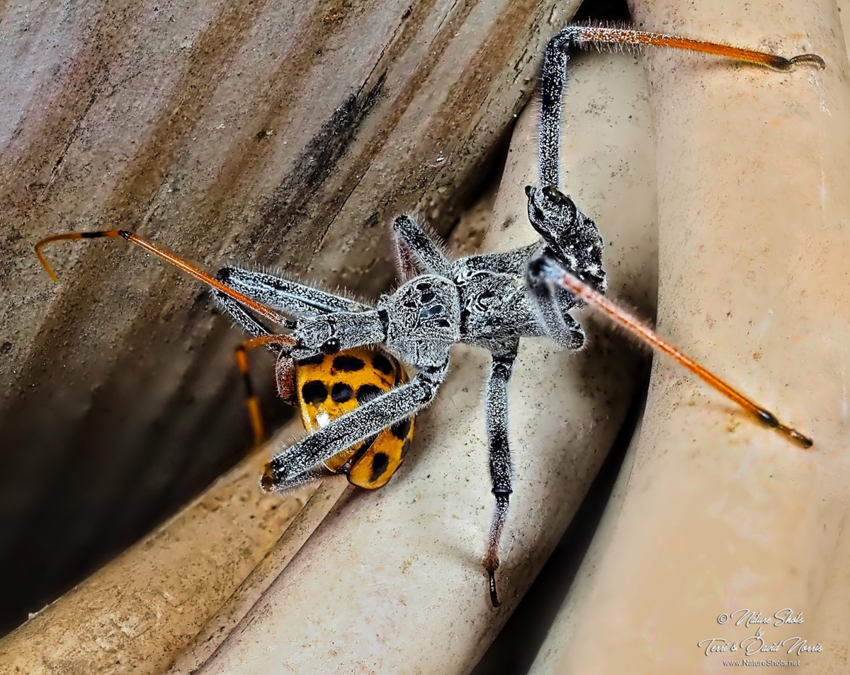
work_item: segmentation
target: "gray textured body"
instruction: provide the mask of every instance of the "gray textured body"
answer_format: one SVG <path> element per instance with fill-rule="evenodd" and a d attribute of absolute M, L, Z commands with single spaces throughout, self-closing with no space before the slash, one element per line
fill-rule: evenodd
<path fill-rule="evenodd" d="M 398 216 L 393 223 L 400 275 L 404 282 L 393 294 L 382 296 L 374 307 L 272 275 L 231 267 L 219 272 L 219 279 L 246 295 L 296 318 L 287 326 L 296 344 L 278 358 L 299 360 L 376 343 L 416 370 L 410 382 L 369 400 L 284 450 L 271 460 L 265 487 L 285 490 L 322 476 L 322 463 L 351 446 L 412 415 L 432 401 L 449 370 L 450 347 L 460 342 L 488 349 L 493 356 L 484 400 L 492 483 L 496 506 L 483 565 L 489 573 L 491 600 L 498 605 L 494 575 L 499 563 L 498 548 L 512 490 L 508 429 L 507 387 L 521 337 L 549 336 L 565 349 L 579 349 L 586 339 L 581 325 L 567 313 L 579 304 L 571 294 L 539 273 L 542 261 L 551 261 L 571 271 L 602 291 L 607 287 L 602 261 L 603 241 L 595 223 L 558 189 L 558 152 L 561 99 L 566 78 L 566 49 L 574 40 L 570 27 L 551 40 L 544 63 L 539 144 L 541 187 L 526 187 L 529 220 L 542 239 L 538 243 L 504 253 L 475 255 L 451 261 L 425 226 L 409 215 Z M 233 301 L 219 294 L 222 306 L 251 336 L 262 334 L 266 330 Z"/>

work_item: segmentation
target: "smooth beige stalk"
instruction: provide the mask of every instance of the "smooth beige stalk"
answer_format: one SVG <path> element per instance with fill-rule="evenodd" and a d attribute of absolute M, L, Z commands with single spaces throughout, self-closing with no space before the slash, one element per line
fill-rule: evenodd
<path fill-rule="evenodd" d="M 487 366 L 486 354 L 460 346 L 453 351 L 453 371 L 433 406 L 418 418 L 416 443 L 405 466 L 387 488 L 373 494 L 350 491 L 205 667 L 203 673 L 468 672 L 537 573 L 564 530 L 618 430 L 642 370 L 640 353 L 606 328 L 589 321 L 588 349 L 576 354 L 556 352 L 546 340 L 524 342 L 510 388 L 515 490 L 503 545 L 503 565 L 497 576 L 504 606 L 496 611 L 490 605 L 480 561 L 492 511 L 481 397 Z M 619 96 L 620 88 L 577 66 L 571 83 L 565 160 L 569 188 L 583 208 L 598 219 L 605 234 L 612 292 L 650 311 L 654 294 L 654 193 L 645 118 L 629 117 L 646 102 Z M 526 111 L 518 123 L 484 250 L 505 250 L 535 238 L 527 223 L 523 186 L 536 180 L 534 167 L 536 118 L 533 111 Z"/>
<path fill-rule="evenodd" d="M 621 514 L 561 666 L 564 673 L 670 673 L 725 672 L 724 660 L 798 660 L 814 672 L 844 672 L 850 628 L 848 574 L 848 413 L 850 289 L 850 98 L 847 57 L 835 4 L 824 1 L 776 2 L 764 0 L 753 3 L 634 2 L 633 10 L 639 25 L 792 55 L 814 51 L 826 59 L 826 71 L 803 67 L 786 74 L 733 65 L 723 60 L 655 50 L 647 53 L 657 142 L 660 264 L 659 331 L 788 421 L 814 436 L 815 448 L 805 452 L 761 427 L 665 359 L 656 359 L 641 440 Z M 765 652 L 747 656 L 740 643 L 760 631 L 766 646 L 797 635 L 823 650 L 816 653 Z M 736 626 L 737 610 L 748 609 L 770 617 L 787 607 L 803 624 Z M 726 639 L 727 651 L 705 656 L 706 639 Z"/>
<path fill-rule="evenodd" d="M 323 480 L 274 546 L 208 622 L 186 647 L 167 672 L 174 675 L 193 672 L 211 657 L 234 628 L 263 594 L 272 582 L 285 568 L 336 503 L 348 485 L 345 477 L 341 475 Z"/>

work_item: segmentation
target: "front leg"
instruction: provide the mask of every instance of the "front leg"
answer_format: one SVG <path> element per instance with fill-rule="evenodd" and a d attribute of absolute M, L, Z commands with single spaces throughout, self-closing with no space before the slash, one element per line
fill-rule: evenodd
<path fill-rule="evenodd" d="M 528 186 L 525 191 L 528 197 L 528 215 L 530 223 L 541 236 L 554 257 L 568 269 L 575 271 L 601 292 L 605 292 L 607 285 L 607 278 L 602 263 L 604 243 L 596 223 L 576 206 L 572 199 L 553 186 L 538 188 Z"/>
<path fill-rule="evenodd" d="M 322 463 L 346 449 L 413 415 L 432 401 L 448 370 L 449 360 L 447 351 L 445 361 L 439 367 L 423 367 L 408 384 L 391 390 L 361 405 L 351 412 L 332 421 L 326 426 L 311 434 L 274 457 L 267 465 L 262 480 L 262 487 L 267 491 L 280 489 L 314 470 Z"/>
<path fill-rule="evenodd" d="M 269 331 L 245 310 L 242 305 L 220 291 L 213 291 L 214 297 L 216 301 L 219 305 L 241 329 L 253 338 L 269 335 Z M 269 349 L 276 354 L 280 351 L 279 345 L 270 344 Z M 296 328 L 295 322 L 290 326 L 284 326 L 287 328 Z"/>
<path fill-rule="evenodd" d="M 576 350 L 583 346 L 585 339 L 585 332 L 580 323 L 567 313 L 571 309 L 580 305 L 574 296 L 567 290 L 550 282 L 549 278 L 541 273 L 541 265 L 550 258 L 558 259 L 545 247 L 528 260 L 527 277 L 527 286 L 536 304 L 540 322 L 544 333 L 565 349 Z"/>
<path fill-rule="evenodd" d="M 486 389 L 485 411 L 488 441 L 490 472 L 496 506 L 488 538 L 483 564 L 489 576 L 490 597 L 493 606 L 497 607 L 501 604 L 498 598 L 495 573 L 500 564 L 499 555 L 499 545 L 509 506 L 509 499 L 512 492 L 512 472 L 508 436 L 508 405 L 507 386 L 510 379 L 518 347 L 518 339 L 501 344 L 492 349 L 492 358 L 491 369 Z"/>
<path fill-rule="evenodd" d="M 298 317 L 310 318 L 336 312 L 347 312 L 368 311 L 370 307 L 354 300 L 309 286 L 272 274 L 235 267 L 226 267 L 219 270 L 216 277 L 221 282 L 253 299 Z"/>
<path fill-rule="evenodd" d="M 407 281 L 421 274 L 434 274 L 448 277 L 450 262 L 434 235 L 416 219 L 408 215 L 402 215 L 395 218 L 392 225 L 399 273 L 402 280 Z"/>

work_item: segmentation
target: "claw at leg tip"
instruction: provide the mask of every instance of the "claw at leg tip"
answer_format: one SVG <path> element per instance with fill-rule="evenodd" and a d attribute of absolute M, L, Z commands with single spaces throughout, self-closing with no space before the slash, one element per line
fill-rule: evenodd
<path fill-rule="evenodd" d="M 824 69 L 826 66 L 824 59 L 816 54 L 803 54 L 789 59 L 789 64 L 794 65 L 801 63 L 810 63 L 815 65 L 820 69 Z"/>
<path fill-rule="evenodd" d="M 491 603 L 494 608 L 498 608 L 502 603 L 498 600 L 497 588 L 495 578 L 495 570 L 488 570 L 489 580 L 489 587 Z"/>

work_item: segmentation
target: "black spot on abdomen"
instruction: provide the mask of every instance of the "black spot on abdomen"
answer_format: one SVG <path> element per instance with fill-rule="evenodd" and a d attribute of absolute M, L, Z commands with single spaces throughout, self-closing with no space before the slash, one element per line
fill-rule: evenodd
<path fill-rule="evenodd" d="M 345 372 L 352 372 L 361 370 L 365 367 L 365 363 L 360 359 L 356 357 L 345 355 L 334 357 L 333 366 L 334 370 Z"/>
<path fill-rule="evenodd" d="M 363 404 L 374 399 L 383 393 L 379 387 L 369 384 L 364 384 L 358 388 L 356 395 L 357 400 L 359 404 Z"/>
<path fill-rule="evenodd" d="M 372 364 L 377 370 L 386 375 L 391 375 L 394 369 L 393 365 L 388 358 L 386 358 L 383 354 L 377 353 L 372 360 Z"/>
<path fill-rule="evenodd" d="M 331 397 L 334 402 L 339 403 L 344 403 L 351 399 L 353 392 L 352 387 L 347 384 L 340 382 L 338 382 L 333 385 L 331 392 Z"/>
<path fill-rule="evenodd" d="M 406 439 L 409 433 L 411 425 L 411 421 L 409 417 L 391 426 L 391 430 L 394 436 L 399 439 L 402 440 Z"/>
<path fill-rule="evenodd" d="M 313 380 L 304 384 L 302 388 L 302 396 L 305 402 L 305 403 L 317 405 L 325 401 L 328 394 L 327 389 L 324 383 L 318 380 Z"/>
<path fill-rule="evenodd" d="M 297 360 L 297 365 L 317 365 L 322 363 L 324 359 L 324 354 L 317 354 L 317 355 L 303 359 Z"/>
<path fill-rule="evenodd" d="M 382 476 L 389 466 L 389 457 L 384 453 L 378 452 L 373 456 L 371 470 L 370 482 L 375 482 Z"/>

